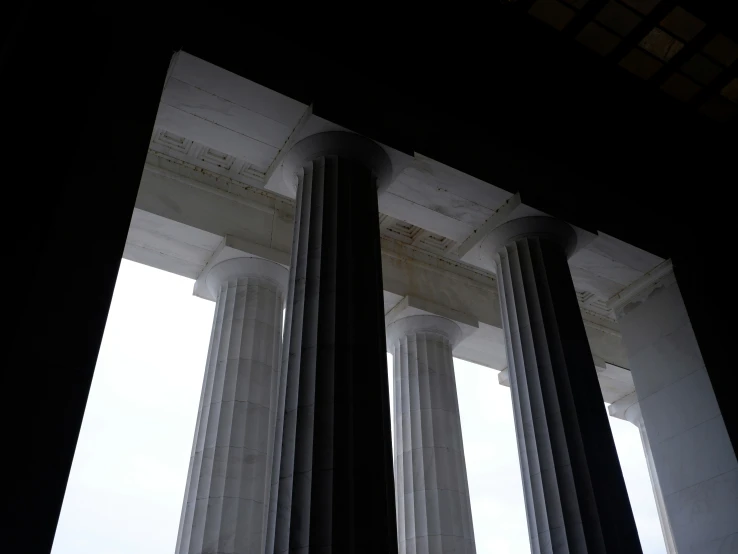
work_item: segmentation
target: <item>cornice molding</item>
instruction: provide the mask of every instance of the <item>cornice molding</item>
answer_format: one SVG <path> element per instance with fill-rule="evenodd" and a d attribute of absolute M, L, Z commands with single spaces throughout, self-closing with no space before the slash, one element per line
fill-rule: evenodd
<path fill-rule="evenodd" d="M 608 300 L 607 305 L 619 320 L 638 304 L 644 302 L 656 289 L 665 287 L 675 282 L 675 277 L 673 271 L 673 266 L 671 260 L 666 260 L 642 276 Z"/>
<path fill-rule="evenodd" d="M 294 206 L 294 200 L 265 188 L 264 174 L 251 168 L 246 161 L 217 152 L 205 145 L 171 133 L 161 128 L 155 128 L 152 136 L 146 170 L 179 180 L 190 186 L 205 190 L 271 213 L 280 205 L 283 210 Z M 380 213 L 380 232 L 384 254 L 401 259 L 409 259 L 429 270 L 456 275 L 481 287 L 497 290 L 495 273 L 462 260 L 458 251 L 459 244 L 449 239 L 435 235 L 429 231 Z M 617 331 L 607 327 L 617 321 L 609 306 L 591 294 L 579 292 L 578 299 L 585 323 L 609 334 L 620 336 Z M 497 227 L 509 217 L 508 211 L 517 207 L 520 202 L 519 195 L 512 195 L 504 205 L 509 209 L 502 209 L 496 221 Z M 484 236 L 477 236 L 480 241 Z"/>
<path fill-rule="evenodd" d="M 596 314 L 580 306 L 580 312 L 582 313 L 584 325 L 600 332 L 619 338 L 622 336 L 619 331 L 609 326 L 609 324 L 615 323 L 609 320 L 605 320 Z M 598 323 L 598 319 L 603 323 Z"/>
<path fill-rule="evenodd" d="M 265 178 L 264 168 L 257 168 L 247 161 L 218 151 L 206 145 L 175 134 L 160 127 L 155 127 L 149 147 L 149 152 L 178 162 L 198 172 L 220 179 L 226 179 L 230 182 L 243 186 L 253 187 L 263 189 L 266 183 Z"/>

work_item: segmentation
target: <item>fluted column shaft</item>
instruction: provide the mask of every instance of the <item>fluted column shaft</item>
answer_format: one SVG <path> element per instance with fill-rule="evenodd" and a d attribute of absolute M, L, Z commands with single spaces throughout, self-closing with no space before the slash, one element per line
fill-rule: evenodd
<path fill-rule="evenodd" d="M 519 454 L 532 553 L 640 553 L 641 548 L 578 304 L 567 262 L 576 240 L 573 230 L 566 224 L 551 218 L 529 217 L 510 221 L 497 229 L 482 245 L 495 253 Z"/>
<path fill-rule="evenodd" d="M 207 287 L 217 302 L 192 452 L 176 550 L 177 554 L 264 554 L 277 394 L 281 340 L 281 325 L 288 272 L 285 268 L 258 258 L 240 258 L 226 261 L 213 267 L 207 277 Z"/>
<path fill-rule="evenodd" d="M 391 323 L 387 329 L 387 349 L 393 354 L 394 376 L 395 462 L 398 538 L 400 554 L 475 554 L 475 546 L 471 509 L 452 353 L 452 349 L 461 336 L 458 324 L 439 316 L 419 315 L 404 318 Z"/>
<path fill-rule="evenodd" d="M 624 417 L 638 428 L 641 438 L 653 491 L 658 514 L 664 538 L 667 554 L 677 554 L 677 549 L 664 499 L 654 461 L 647 433 L 641 411 L 639 402 L 635 402 L 624 411 Z"/>
<path fill-rule="evenodd" d="M 267 547 L 267 553 L 396 553 L 396 535 L 379 230 L 377 184 L 384 171 L 373 162 L 389 163 L 380 147 L 356 135 L 328 132 L 297 144 L 285 163 L 298 175 L 297 204 L 290 289 L 289 319 L 285 329 L 288 357 L 284 383 L 284 419 L 276 431 L 282 442 L 279 475 L 271 516 L 276 520 Z"/>

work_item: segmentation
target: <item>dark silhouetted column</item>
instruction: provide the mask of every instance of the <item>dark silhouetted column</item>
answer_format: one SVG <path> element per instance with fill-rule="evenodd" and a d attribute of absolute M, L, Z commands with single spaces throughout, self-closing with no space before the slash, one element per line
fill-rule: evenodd
<path fill-rule="evenodd" d="M 495 256 L 504 327 L 515 422 L 532 553 L 582 553 L 633 554 L 642 552 L 639 540 L 567 262 L 577 240 L 573 229 L 561 221 L 545 217 L 528 217 L 506 222 L 484 240 L 483 247 L 487 254 Z"/>
<path fill-rule="evenodd" d="M 317 134 L 296 144 L 284 162 L 284 177 L 298 189 L 287 322 L 285 328 L 286 369 L 281 392 L 285 418 L 277 424 L 277 441 L 282 443 L 281 454 L 274 453 L 279 479 L 274 484 L 267 553 L 395 553 L 397 549 L 380 249 L 378 218 L 378 190 L 388 185 L 391 169 L 389 160 L 380 146 L 358 135 L 338 132 Z"/>

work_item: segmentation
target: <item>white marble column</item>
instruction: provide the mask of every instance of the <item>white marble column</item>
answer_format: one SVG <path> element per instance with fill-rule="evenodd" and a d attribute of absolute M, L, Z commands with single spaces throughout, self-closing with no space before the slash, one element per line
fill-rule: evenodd
<path fill-rule="evenodd" d="M 284 267 L 260 258 L 245 257 L 228 260 L 215 265 L 206 277 L 206 285 L 216 302 L 214 320 L 176 549 L 177 554 L 264 554 L 276 410 L 276 398 L 281 350 L 281 326 L 288 274 Z"/>
<path fill-rule="evenodd" d="M 576 245 L 576 233 L 566 223 L 547 217 L 528 217 L 508 221 L 483 240 L 482 247 L 487 255 L 495 259 L 506 344 L 512 397 L 531 548 L 532 553 L 641 553 L 641 547 L 578 304 L 567 260 Z"/>
<path fill-rule="evenodd" d="M 396 320 L 387 327 L 387 348 L 393 355 L 394 375 L 395 461 L 397 521 L 399 554 L 472 554 L 476 552 L 452 353 L 452 349 L 462 336 L 459 326 L 449 319 L 432 315 L 415 315 Z"/>
<path fill-rule="evenodd" d="M 297 203 L 285 338 L 286 370 L 280 383 L 280 410 L 284 415 L 277 424 L 276 435 L 283 448 L 275 458 L 267 553 L 375 553 L 390 554 L 397 552 L 384 312 L 378 213 L 378 192 L 388 185 L 391 169 L 389 158 L 379 145 L 359 135 L 342 132 L 319 133 L 297 143 L 284 159 L 284 177 L 296 190 Z"/>
<path fill-rule="evenodd" d="M 668 554 L 678 554 L 673 533 L 666 508 L 653 456 L 640 407 L 640 403 L 636 400 L 635 402 L 624 407 L 618 406 L 619 401 L 610 405 L 610 414 L 614 417 L 627 420 L 633 424 L 639 429 L 650 478 L 652 485 L 654 497 L 661 526 L 666 548 Z M 632 392 L 632 395 L 628 395 L 626 399 L 636 394 Z"/>

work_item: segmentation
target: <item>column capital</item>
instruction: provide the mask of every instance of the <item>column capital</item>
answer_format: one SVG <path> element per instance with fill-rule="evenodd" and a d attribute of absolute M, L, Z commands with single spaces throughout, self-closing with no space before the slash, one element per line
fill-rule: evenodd
<path fill-rule="evenodd" d="M 223 261 L 213 266 L 208 272 L 205 278 L 206 288 L 212 299 L 216 299 L 223 283 L 233 279 L 240 279 L 252 276 L 272 281 L 283 295 L 286 296 L 288 285 L 289 272 L 284 266 L 262 258 L 254 257 L 239 257 Z"/>
<path fill-rule="evenodd" d="M 537 237 L 547 239 L 560 245 L 566 254 L 567 258 L 573 254 L 577 241 L 576 233 L 570 225 L 556 218 L 544 216 L 530 216 L 510 220 L 493 230 L 481 241 L 481 249 L 494 260 L 501 249 L 520 239 Z"/>
<path fill-rule="evenodd" d="M 610 404 L 608 408 L 609 415 L 616 418 L 628 421 L 640 429 L 643 423 L 643 419 L 639 402 L 635 391 L 627 395 Z"/>
<path fill-rule="evenodd" d="M 439 335 L 449 341 L 452 348 L 456 346 L 462 337 L 462 332 L 460 327 L 456 322 L 444 317 L 433 315 L 410 315 L 410 316 L 399 318 L 388 325 L 386 329 L 387 350 L 390 351 L 393 344 L 402 337 L 420 332 Z"/>
<path fill-rule="evenodd" d="M 337 156 L 353 160 L 362 163 L 373 172 L 377 179 L 377 186 L 378 192 L 382 192 L 390 185 L 392 174 L 392 165 L 389 157 L 379 144 L 361 135 L 343 131 L 333 131 L 315 134 L 296 143 L 284 158 L 282 169 L 284 182 L 296 192 L 298 184 L 298 179 L 303 169 L 303 164 L 324 156 Z"/>

